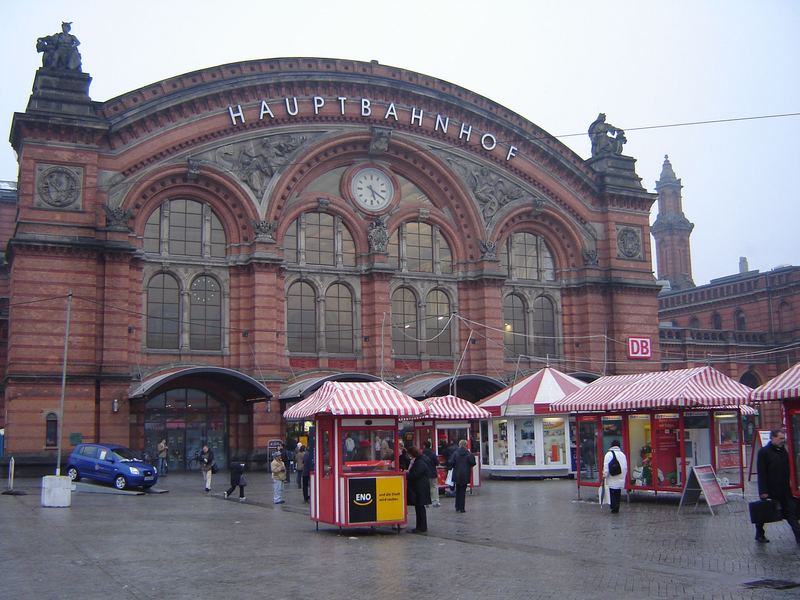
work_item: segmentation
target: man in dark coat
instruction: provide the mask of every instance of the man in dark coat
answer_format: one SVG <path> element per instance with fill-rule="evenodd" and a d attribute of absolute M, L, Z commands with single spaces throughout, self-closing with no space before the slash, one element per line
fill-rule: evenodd
<path fill-rule="evenodd" d="M 471 469 L 476 463 L 474 455 L 467 448 L 467 441 L 462 439 L 458 444 L 458 448 L 452 453 L 448 462 L 448 467 L 453 468 L 453 474 L 452 478 L 455 488 L 455 511 L 465 513 L 465 504 L 466 488 L 470 481 Z"/>
<path fill-rule="evenodd" d="M 759 495 L 762 500 L 770 499 L 778 505 L 785 520 L 789 523 L 798 544 L 800 544 L 800 526 L 797 515 L 797 504 L 793 497 L 790 486 L 789 458 L 785 446 L 786 435 L 783 429 L 775 429 L 770 431 L 770 442 L 759 450 L 757 457 L 757 467 Z M 764 523 L 756 523 L 756 541 L 762 543 L 770 542 L 765 536 Z"/>
<path fill-rule="evenodd" d="M 411 533 L 423 533 L 427 532 L 427 518 L 425 506 L 431 503 L 429 484 L 429 469 L 427 460 L 424 458 L 416 447 L 410 445 L 407 450 L 411 463 L 407 472 L 407 504 L 415 506 L 416 518 L 416 528 L 411 530 Z"/>
<path fill-rule="evenodd" d="M 441 506 L 439 498 L 438 477 L 437 467 L 439 463 L 438 458 L 432 449 L 432 442 L 429 440 L 424 443 L 423 457 L 427 458 L 429 470 L 429 488 L 432 502 L 432 506 L 437 507 Z"/>

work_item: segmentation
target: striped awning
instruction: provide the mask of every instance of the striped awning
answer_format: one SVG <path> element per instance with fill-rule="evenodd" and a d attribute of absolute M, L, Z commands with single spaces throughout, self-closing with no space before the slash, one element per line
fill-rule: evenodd
<path fill-rule="evenodd" d="M 522 416 L 548 414 L 552 413 L 551 407 L 553 403 L 584 387 L 588 384 L 550 367 L 546 367 L 480 401 L 480 406 L 486 409 L 494 416 Z"/>
<path fill-rule="evenodd" d="M 577 412 L 610 411 L 633 411 L 641 409 L 706 408 L 736 408 L 747 403 L 751 390 L 746 386 L 737 382 L 714 368 L 707 366 L 680 370 L 602 377 L 580 390 L 551 405 L 551 411 Z"/>
<path fill-rule="evenodd" d="M 757 402 L 800 398 L 800 363 L 797 363 L 786 371 L 751 392 L 750 399 L 753 402 Z"/>
<path fill-rule="evenodd" d="M 432 397 L 425 400 L 422 403 L 425 408 L 425 413 L 419 418 L 445 420 L 461 420 L 486 419 L 490 417 L 491 413 L 477 405 L 459 397 L 451 395 Z"/>
<path fill-rule="evenodd" d="M 339 416 L 385 416 L 414 417 L 423 414 L 425 409 L 421 403 L 386 383 L 382 381 L 372 382 L 344 382 L 328 381 L 309 397 L 286 410 L 283 417 L 288 420 L 303 419 L 320 414 L 327 414 Z"/>

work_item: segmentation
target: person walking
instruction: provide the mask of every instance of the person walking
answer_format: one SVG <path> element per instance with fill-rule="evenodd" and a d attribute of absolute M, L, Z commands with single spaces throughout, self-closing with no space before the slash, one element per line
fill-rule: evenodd
<path fill-rule="evenodd" d="M 247 484 L 247 480 L 244 472 L 246 465 L 244 462 L 238 461 L 232 461 L 230 465 L 230 488 L 224 493 L 224 497 L 227 498 L 232 494 L 237 486 L 239 487 L 239 501 L 243 503 L 246 499 L 244 489 Z"/>
<path fill-rule="evenodd" d="M 295 453 L 295 460 L 296 478 L 297 488 L 300 489 L 302 485 L 302 477 L 306 452 L 305 447 L 301 444 L 299 444 Z"/>
<path fill-rule="evenodd" d="M 604 457 L 603 468 L 603 485 L 607 488 L 610 505 L 610 511 L 615 514 L 619 512 L 621 492 L 625 485 L 628 467 L 627 458 L 621 450 L 617 440 L 613 440 L 611 446 Z"/>
<path fill-rule="evenodd" d="M 793 497 L 790 485 L 790 471 L 788 454 L 785 448 L 786 435 L 784 429 L 772 429 L 770 433 L 770 442 L 759 450 L 757 456 L 757 468 L 759 496 L 763 500 L 771 499 L 776 504 L 776 508 L 781 511 L 782 518 L 787 521 L 793 531 L 796 542 L 800 545 L 800 525 L 798 521 L 797 501 Z M 765 535 L 764 523 L 755 523 L 756 533 L 755 540 L 760 543 L 769 543 Z"/>
<path fill-rule="evenodd" d="M 286 478 L 286 469 L 281 452 L 274 452 L 271 464 L 271 469 L 273 484 L 273 504 L 281 504 L 286 502 L 283 499 L 283 485 Z"/>
<path fill-rule="evenodd" d="M 467 450 L 467 441 L 463 439 L 458 441 L 458 446 L 451 454 L 448 463 L 448 467 L 453 469 L 452 479 L 455 489 L 455 511 L 465 513 L 465 499 L 467 486 L 470 480 L 471 470 L 476 464 L 475 458 L 473 454 Z"/>
<path fill-rule="evenodd" d="M 427 533 L 427 524 L 426 505 L 431 503 L 429 488 L 429 469 L 428 462 L 415 446 L 408 446 L 407 451 L 410 460 L 410 464 L 406 474 L 407 480 L 407 505 L 414 505 L 416 517 L 416 526 L 410 533 Z"/>
<path fill-rule="evenodd" d="M 204 481 L 204 489 L 206 493 L 210 493 L 213 472 L 214 468 L 214 454 L 209 448 L 207 444 L 204 444 L 199 455 L 199 460 Z"/>
<path fill-rule="evenodd" d="M 168 447 L 166 439 L 162 439 L 159 443 L 157 447 L 158 465 L 158 473 L 161 478 L 167 475 L 168 467 L 168 462 L 167 458 L 168 454 Z"/>
<path fill-rule="evenodd" d="M 438 478 L 438 470 L 437 472 L 438 459 L 432 450 L 432 442 L 429 440 L 424 443 L 423 455 L 427 460 L 429 464 L 429 484 L 431 500 L 431 505 L 434 507 L 440 507 L 441 505 L 439 497 Z"/>

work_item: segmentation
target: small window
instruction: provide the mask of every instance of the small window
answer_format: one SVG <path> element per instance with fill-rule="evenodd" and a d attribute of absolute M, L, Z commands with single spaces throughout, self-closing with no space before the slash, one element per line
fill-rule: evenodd
<path fill-rule="evenodd" d="M 46 432 L 45 447 L 56 447 L 58 444 L 58 418 L 57 414 L 52 412 L 47 414 L 46 419 Z"/>

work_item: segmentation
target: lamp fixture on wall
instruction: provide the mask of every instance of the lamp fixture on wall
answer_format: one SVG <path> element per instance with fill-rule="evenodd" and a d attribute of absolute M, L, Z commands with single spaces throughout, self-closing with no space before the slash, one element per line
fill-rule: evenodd
<path fill-rule="evenodd" d="M 112 401 L 112 412 L 114 413 L 118 413 L 120 408 L 119 398 L 114 398 Z"/>
<path fill-rule="evenodd" d="M 272 407 L 272 401 L 269 397 L 265 399 L 265 410 L 267 414 L 271 413 Z"/>

